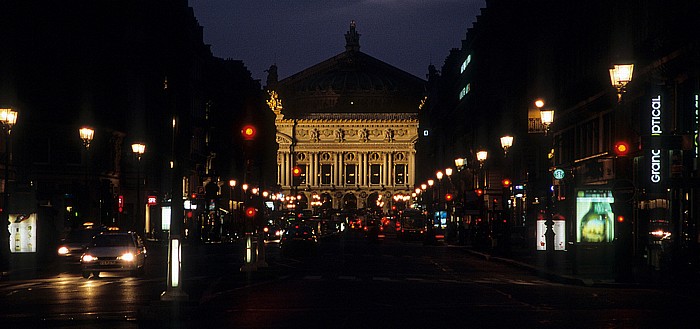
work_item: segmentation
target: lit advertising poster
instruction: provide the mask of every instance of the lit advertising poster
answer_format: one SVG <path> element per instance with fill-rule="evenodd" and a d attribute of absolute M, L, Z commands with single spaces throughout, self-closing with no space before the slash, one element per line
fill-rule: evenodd
<path fill-rule="evenodd" d="M 612 204 L 614 201 L 611 190 L 579 190 L 577 196 L 576 205 L 576 232 L 577 242 L 584 243 L 608 243 L 613 241 L 614 235 L 614 215 L 612 209 Z"/>
<path fill-rule="evenodd" d="M 171 207 L 169 206 L 163 206 L 161 209 L 161 230 L 165 231 L 169 231 L 170 230 L 171 218 Z"/>
<path fill-rule="evenodd" d="M 555 234 L 554 240 L 555 244 L 554 250 L 565 250 L 566 243 L 565 230 L 565 220 L 553 220 L 553 230 Z M 546 220 L 537 220 L 537 250 L 546 251 L 546 239 L 545 235 L 546 229 Z"/>
<path fill-rule="evenodd" d="M 37 233 L 36 220 L 36 214 L 10 214 L 9 217 L 9 227 L 8 227 L 10 235 L 10 251 L 13 253 L 21 253 L 36 252 L 36 237 Z"/>

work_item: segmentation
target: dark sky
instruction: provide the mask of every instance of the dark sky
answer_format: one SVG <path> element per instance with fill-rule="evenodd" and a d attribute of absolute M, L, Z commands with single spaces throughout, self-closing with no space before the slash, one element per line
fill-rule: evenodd
<path fill-rule="evenodd" d="M 344 51 L 345 43 L 344 35 L 352 20 L 356 21 L 360 39 L 361 51 L 421 78 L 425 79 L 428 65 L 432 63 L 440 69 L 451 48 L 459 48 L 480 9 L 485 5 L 485 0 L 188 0 L 204 32 L 204 42 L 211 45 L 214 56 L 242 60 L 255 78 L 265 81 L 265 70 L 272 64 L 277 64 L 280 78 L 285 78 Z"/>

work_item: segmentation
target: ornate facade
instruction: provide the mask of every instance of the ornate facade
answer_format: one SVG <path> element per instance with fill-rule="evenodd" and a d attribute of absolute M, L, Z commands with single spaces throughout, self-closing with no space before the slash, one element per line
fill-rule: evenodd
<path fill-rule="evenodd" d="M 299 205 L 303 208 L 315 206 L 345 210 L 374 207 L 385 210 L 391 208 L 392 196 L 397 194 L 408 195 L 414 190 L 416 154 L 415 144 L 418 138 L 418 112 L 425 81 L 404 72 L 359 51 L 359 37 L 353 22 L 346 36 L 346 51 L 284 80 L 276 82 L 276 67 L 271 67 L 268 80 L 269 106 L 276 116 L 277 168 L 277 183 L 284 195 L 298 195 L 301 199 Z M 294 167 L 299 171 L 295 176 Z"/>

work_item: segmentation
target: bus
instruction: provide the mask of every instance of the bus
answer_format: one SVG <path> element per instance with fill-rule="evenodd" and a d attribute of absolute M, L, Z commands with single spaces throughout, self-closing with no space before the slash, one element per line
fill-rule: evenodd
<path fill-rule="evenodd" d="M 399 213 L 397 221 L 397 237 L 402 240 L 417 239 L 422 239 L 426 231 L 427 216 L 420 210 L 416 209 L 405 209 Z"/>

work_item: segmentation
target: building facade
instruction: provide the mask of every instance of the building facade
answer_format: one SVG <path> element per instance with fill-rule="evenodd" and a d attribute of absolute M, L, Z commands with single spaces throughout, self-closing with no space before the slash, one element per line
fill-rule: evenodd
<path fill-rule="evenodd" d="M 500 211 L 483 213 L 488 220 L 507 218 L 509 226 L 502 229 L 512 237 L 513 229 L 525 229 L 527 241 L 524 247 L 534 253 L 551 250 L 565 252 L 579 271 L 603 272 L 621 279 L 698 265 L 698 203 L 697 98 L 699 85 L 697 23 L 692 17 L 700 12 L 697 4 L 684 1 L 624 1 L 613 4 L 603 1 L 564 5 L 545 0 L 536 8 L 518 1 L 489 1 L 458 49 L 452 49 L 426 102 L 432 130 L 443 134 L 431 148 L 437 169 L 452 159 L 482 148 L 490 153 L 483 167 L 499 175 L 489 175 L 485 184 L 497 191 L 502 177 L 509 177 L 514 185 L 501 191 L 511 202 Z M 609 70 L 616 64 L 635 64 L 632 80 L 624 89 L 612 86 Z M 555 109 L 554 122 L 548 127 L 543 126 L 534 103 L 537 99 L 545 100 L 545 109 Z M 546 219 L 555 219 L 562 225 L 554 228 L 556 245 L 546 249 Z M 506 157 L 498 142 L 499 136 L 514 135 L 514 142 Z M 446 130 L 441 122 L 461 122 L 459 129 Z M 497 227 L 490 226 L 491 236 L 498 236 Z M 482 209 L 495 209 L 491 203 L 485 203 Z M 617 145 L 625 145 L 627 151 L 621 152 Z M 472 160 L 472 169 L 480 165 Z"/>
<path fill-rule="evenodd" d="M 281 81 L 276 81 L 274 65 L 270 71 L 272 77 L 268 78 L 269 106 L 275 114 L 276 140 L 279 146 L 277 153 L 277 181 L 280 192 L 288 196 L 299 196 L 292 204 L 303 209 L 318 208 L 347 210 L 365 208 L 387 211 L 394 204 L 393 195 L 410 195 L 415 185 L 416 144 L 418 131 L 418 112 L 423 94 L 425 81 L 378 60 L 359 51 L 359 36 L 353 23 L 346 35 L 346 51 Z"/>

